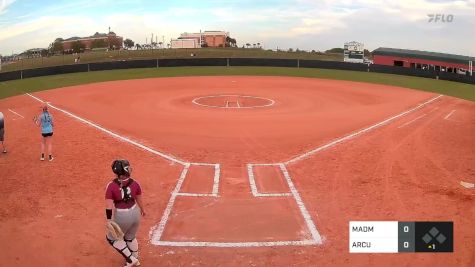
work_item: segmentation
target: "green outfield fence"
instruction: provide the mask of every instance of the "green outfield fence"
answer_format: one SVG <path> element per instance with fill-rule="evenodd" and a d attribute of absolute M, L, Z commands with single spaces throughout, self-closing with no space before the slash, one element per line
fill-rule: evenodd
<path fill-rule="evenodd" d="M 170 58 L 167 59 L 126 60 L 77 64 L 27 69 L 0 73 L 0 82 L 5 81 L 23 79 L 44 76 L 61 74 L 109 70 L 143 68 L 158 68 L 175 67 L 198 66 L 218 66 L 222 67 L 247 66 L 307 68 L 332 69 L 366 72 L 382 73 L 420 77 L 452 81 L 471 84 L 475 84 L 475 76 L 463 75 L 451 73 L 408 68 L 393 66 L 389 66 L 370 64 L 363 64 L 321 60 L 293 59 L 257 58 Z"/>

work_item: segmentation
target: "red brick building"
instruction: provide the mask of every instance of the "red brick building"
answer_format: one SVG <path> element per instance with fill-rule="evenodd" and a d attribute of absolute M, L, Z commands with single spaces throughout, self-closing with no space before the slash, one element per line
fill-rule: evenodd
<path fill-rule="evenodd" d="M 471 69 L 473 72 L 473 62 L 475 62 L 475 57 L 464 56 L 460 55 L 441 53 L 424 51 L 389 48 L 378 48 L 372 52 L 374 64 L 393 66 L 441 71 L 463 74 L 470 73 Z"/>
<path fill-rule="evenodd" d="M 87 37 L 74 37 L 63 40 L 56 40 L 62 42 L 63 46 L 63 50 L 66 51 L 72 50 L 72 46 L 75 42 L 79 41 L 85 46 L 85 50 L 91 50 L 93 47 L 93 43 L 96 42 L 102 46 L 97 48 L 121 49 L 123 46 L 123 37 L 117 35 L 113 32 L 109 32 L 108 34 L 102 33 L 97 33 L 97 31 L 94 35 Z"/>

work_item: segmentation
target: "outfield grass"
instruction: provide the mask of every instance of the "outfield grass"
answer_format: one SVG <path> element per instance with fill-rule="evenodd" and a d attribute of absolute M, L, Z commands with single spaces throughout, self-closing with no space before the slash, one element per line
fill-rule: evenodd
<path fill-rule="evenodd" d="M 171 68 L 164 68 L 136 69 L 90 72 L 48 76 L 11 81 L 0 83 L 0 99 L 29 92 L 44 90 L 61 87 L 113 80 L 138 79 L 156 77 L 199 76 L 238 75 L 283 76 L 288 76 L 307 77 L 354 81 L 365 82 L 398 86 L 448 95 L 472 101 L 475 101 L 475 85 L 466 84 L 447 81 L 424 78 L 387 74 L 336 70 L 301 68 L 256 67 L 175 67 Z"/>
<path fill-rule="evenodd" d="M 79 54 L 81 63 L 104 62 L 122 60 L 147 59 L 178 58 L 191 58 L 191 52 L 196 56 L 193 57 L 204 58 L 267 58 L 290 59 L 307 59 L 320 60 L 343 61 L 343 54 L 324 54 L 305 52 L 268 51 L 261 49 L 225 48 L 202 48 L 200 49 L 166 49 L 144 50 L 130 50 L 102 52 L 89 52 Z M 26 59 L 3 65 L 1 71 L 4 72 L 18 70 L 63 65 L 74 64 L 74 59 L 78 56 L 70 55 L 62 55 L 47 57 Z"/>

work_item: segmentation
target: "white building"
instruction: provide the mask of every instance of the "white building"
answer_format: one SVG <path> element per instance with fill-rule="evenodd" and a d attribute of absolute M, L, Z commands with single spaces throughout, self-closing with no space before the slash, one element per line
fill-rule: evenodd
<path fill-rule="evenodd" d="M 171 40 L 171 48 L 175 49 L 188 48 L 200 48 L 201 46 L 198 40 L 196 39 L 173 39 L 175 40 Z"/>

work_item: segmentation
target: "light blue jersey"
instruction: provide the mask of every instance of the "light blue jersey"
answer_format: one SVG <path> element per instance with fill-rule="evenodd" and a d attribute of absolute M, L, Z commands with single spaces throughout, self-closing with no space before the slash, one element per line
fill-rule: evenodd
<path fill-rule="evenodd" d="M 39 117 L 39 119 L 41 127 L 42 134 L 53 133 L 53 119 L 52 115 L 47 112 L 43 112 Z"/>

